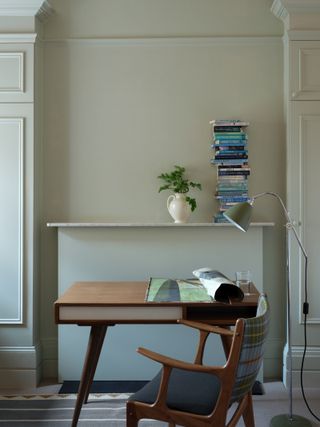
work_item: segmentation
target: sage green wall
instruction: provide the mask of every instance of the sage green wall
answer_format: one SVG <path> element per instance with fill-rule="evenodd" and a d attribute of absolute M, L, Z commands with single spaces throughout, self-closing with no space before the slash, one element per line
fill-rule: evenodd
<path fill-rule="evenodd" d="M 269 12 L 272 1 L 240 0 L 91 0 L 51 0 L 55 13 L 45 25 L 43 37 L 44 78 L 43 87 L 44 102 L 43 143 L 43 212 L 41 250 L 41 333 L 44 352 L 44 372 L 46 376 L 54 374 L 56 365 L 56 328 L 53 323 L 52 304 L 57 296 L 57 239 L 55 230 L 46 228 L 46 222 L 86 221 L 115 222 L 170 222 L 166 207 L 167 194 L 157 192 L 159 185 L 157 175 L 177 164 L 186 166 L 191 178 L 202 183 L 204 191 L 196 193 L 198 208 L 191 220 L 197 222 L 210 222 L 217 206 L 213 198 L 216 180 L 214 167 L 209 164 L 212 153 L 209 120 L 216 118 L 239 118 L 249 121 L 249 151 L 252 174 L 250 181 L 250 194 L 270 190 L 285 195 L 285 144 L 283 106 L 283 73 L 282 24 Z M 267 200 L 259 200 L 255 213 L 255 221 L 274 221 L 279 225 L 264 232 L 264 287 L 270 298 L 273 314 L 266 376 L 273 377 L 281 376 L 284 329 L 284 243 L 282 229 L 283 219 L 277 205 Z"/>

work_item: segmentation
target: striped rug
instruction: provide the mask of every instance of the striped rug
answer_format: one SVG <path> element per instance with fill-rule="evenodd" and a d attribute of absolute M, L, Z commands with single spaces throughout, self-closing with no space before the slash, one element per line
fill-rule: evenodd
<path fill-rule="evenodd" d="M 60 395 L 12 396 L 0 396 L 0 427 L 70 427 L 75 404 L 76 394 L 70 394 L 66 395 L 58 394 Z M 128 395 L 122 394 L 90 394 L 89 402 L 83 405 L 78 424 L 79 427 L 125 427 L 126 411 L 126 402 Z M 142 420 L 139 425 L 146 427 L 163 427 L 167 424 L 149 420 Z"/>

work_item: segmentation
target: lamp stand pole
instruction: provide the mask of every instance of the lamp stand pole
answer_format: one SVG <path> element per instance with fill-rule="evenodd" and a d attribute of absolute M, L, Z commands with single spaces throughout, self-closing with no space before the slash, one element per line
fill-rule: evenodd
<path fill-rule="evenodd" d="M 296 230 L 293 222 L 288 211 L 279 195 L 277 193 L 270 192 L 266 192 L 256 195 L 251 200 L 252 204 L 256 198 L 266 195 L 270 195 L 276 197 L 280 203 L 285 214 L 287 222 L 286 225 L 286 273 L 287 295 L 287 345 L 288 351 L 287 353 L 288 369 L 289 409 L 289 414 L 284 414 L 278 415 L 272 418 L 270 423 L 270 427 L 310 427 L 312 426 L 311 422 L 307 419 L 298 415 L 293 415 L 292 406 L 293 408 L 292 371 L 292 356 L 291 333 L 291 285 L 290 246 L 290 231 L 292 231 L 296 239 L 305 259 L 305 267 L 307 270 L 307 265 L 308 257 L 306 251 Z M 307 277 L 306 272 L 304 277 Z"/>

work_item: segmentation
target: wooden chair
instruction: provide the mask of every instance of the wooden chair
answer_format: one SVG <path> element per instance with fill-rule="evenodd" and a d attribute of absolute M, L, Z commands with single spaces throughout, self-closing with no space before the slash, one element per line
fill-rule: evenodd
<path fill-rule="evenodd" d="M 261 366 L 269 323 L 269 305 L 265 295 L 260 295 L 256 317 L 247 319 L 238 319 L 233 331 L 210 325 L 187 321 L 180 321 L 185 325 L 199 330 L 200 334 L 199 344 L 194 364 L 170 358 L 142 348 L 136 350 L 141 354 L 164 365 L 158 375 L 137 392 L 130 397 L 127 403 L 127 427 L 136 427 L 140 419 L 146 418 L 168 422 L 169 426 L 173 427 L 177 424 L 186 427 L 203 427 L 207 426 L 222 427 L 235 427 L 242 415 L 246 427 L 254 427 L 254 419 L 251 390 Z M 225 366 L 207 366 L 202 363 L 204 349 L 207 338 L 210 333 L 219 334 L 224 342 L 230 339 L 231 345 Z"/>

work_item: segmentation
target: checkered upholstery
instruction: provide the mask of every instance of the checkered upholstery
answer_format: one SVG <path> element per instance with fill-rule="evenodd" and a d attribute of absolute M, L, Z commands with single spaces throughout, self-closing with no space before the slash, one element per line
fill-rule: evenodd
<path fill-rule="evenodd" d="M 239 401 L 243 396 L 251 390 L 260 368 L 263 360 L 263 354 L 269 327 L 270 313 L 268 301 L 265 295 L 262 294 L 259 299 L 256 317 L 245 319 L 245 328 L 243 342 L 234 386 L 231 399 L 231 402 Z"/>

